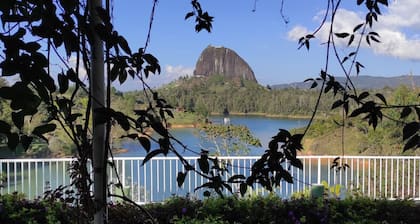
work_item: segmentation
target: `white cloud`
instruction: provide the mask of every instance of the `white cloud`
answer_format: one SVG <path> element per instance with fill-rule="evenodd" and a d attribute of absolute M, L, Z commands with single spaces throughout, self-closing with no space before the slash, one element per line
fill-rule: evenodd
<path fill-rule="evenodd" d="M 159 75 L 150 75 L 148 79 L 146 80 L 149 85 L 153 87 L 158 87 L 171 82 L 179 78 L 180 77 L 186 76 L 190 76 L 193 74 L 194 68 L 188 67 L 181 65 L 175 65 L 177 66 L 171 65 L 165 65 L 163 72 Z"/>
<path fill-rule="evenodd" d="M 420 4 L 418 0 L 404 0 L 398 1 L 396 0 L 391 2 L 387 10 L 383 10 L 383 15 L 378 18 L 379 22 L 374 24 L 374 29 L 380 36 L 381 43 L 372 43 L 371 48 L 375 53 L 385 55 L 411 60 L 420 61 L 420 38 L 418 32 L 420 29 L 420 10 L 418 10 Z M 341 9 L 337 12 L 334 27 L 334 32 L 351 32 L 355 26 L 364 20 L 364 14 L 360 14 L 346 9 Z M 302 36 L 309 33 L 307 28 L 302 26 L 295 26 L 289 31 L 288 36 L 290 40 L 297 40 Z M 328 37 L 329 24 L 327 23 L 318 33 L 316 36 L 321 42 L 325 42 Z M 324 12 L 321 12 L 313 18 L 315 21 L 320 22 Z M 345 45 L 348 40 L 339 40 L 338 44 Z M 363 43 L 362 47 L 367 47 L 367 45 Z"/>
<path fill-rule="evenodd" d="M 375 53 L 394 56 L 399 58 L 420 61 L 420 39 L 416 39 L 408 38 L 403 32 L 387 29 L 379 29 L 378 32 L 381 36 L 381 43 L 373 45 L 373 49 Z"/>
<path fill-rule="evenodd" d="M 389 5 L 389 9 L 387 14 L 382 19 L 383 23 L 394 28 L 407 27 L 414 29 L 420 30 L 420 9 L 419 11 L 420 3 L 418 0 L 395 0 Z"/>
<path fill-rule="evenodd" d="M 304 36 L 310 32 L 307 28 L 299 25 L 292 28 L 293 29 L 288 32 L 288 38 L 291 40 L 295 41 L 299 40 L 302 36 Z"/>
<path fill-rule="evenodd" d="M 166 65 L 165 67 L 164 74 L 165 74 L 173 78 L 178 78 L 182 76 L 189 76 L 193 74 L 193 72 L 194 68 L 189 67 L 185 67 L 181 65 L 174 66 L 170 65 Z"/>

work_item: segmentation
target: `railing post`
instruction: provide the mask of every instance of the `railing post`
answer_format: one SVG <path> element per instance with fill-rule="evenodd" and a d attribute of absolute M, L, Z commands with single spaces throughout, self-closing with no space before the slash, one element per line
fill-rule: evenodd
<path fill-rule="evenodd" d="M 317 178 L 317 184 L 321 184 L 321 159 L 322 158 L 318 157 L 318 165 L 317 169 L 318 167 Z"/>

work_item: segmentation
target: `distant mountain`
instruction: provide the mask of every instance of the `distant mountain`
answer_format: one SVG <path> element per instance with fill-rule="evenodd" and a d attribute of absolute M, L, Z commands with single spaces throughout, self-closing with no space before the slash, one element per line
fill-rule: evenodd
<path fill-rule="evenodd" d="M 242 58 L 234 51 L 231 49 L 223 47 L 217 47 L 209 45 L 208 47 L 204 49 L 197 61 L 196 66 L 194 72 L 194 76 L 204 77 L 208 77 L 214 75 L 220 75 L 225 77 L 229 79 L 237 81 L 242 79 L 257 82 L 253 71 L 246 61 Z"/>
<path fill-rule="evenodd" d="M 366 76 L 362 76 L 352 77 L 351 79 L 356 88 L 361 89 L 380 89 L 385 87 L 389 87 L 394 88 L 399 86 L 403 84 L 409 86 L 415 86 L 420 87 L 420 76 L 403 75 L 405 76 L 387 77 Z M 288 84 L 280 84 L 271 86 L 271 88 L 276 89 L 294 88 L 301 89 L 307 89 L 311 87 L 311 82 L 296 82 Z M 336 77 L 336 80 L 342 83 L 346 82 L 344 77 Z"/>

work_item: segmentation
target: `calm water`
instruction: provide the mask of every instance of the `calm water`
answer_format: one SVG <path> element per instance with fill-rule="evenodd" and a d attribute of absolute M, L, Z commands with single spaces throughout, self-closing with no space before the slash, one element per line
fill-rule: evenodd
<path fill-rule="evenodd" d="M 302 127 L 306 125 L 308 121 L 307 119 L 295 119 L 273 118 L 261 116 L 230 116 L 230 123 L 236 125 L 244 125 L 248 127 L 254 136 L 261 140 L 263 148 L 252 148 L 248 155 L 261 155 L 265 149 L 272 136 L 276 135 L 279 129 L 284 129 L 289 130 L 295 128 Z M 190 148 L 196 151 L 200 151 L 200 140 L 196 129 L 192 128 L 185 128 L 181 129 L 175 129 L 170 132 Z M 145 156 L 146 154 L 145 150 L 136 142 L 132 141 L 127 141 L 122 143 L 121 147 L 129 150 L 128 152 L 119 154 L 116 156 Z M 213 116 L 211 119 L 213 123 L 223 123 L 223 117 L 219 116 Z M 189 156 L 194 154 L 186 151 L 183 155 Z M 158 148 L 158 144 L 153 144 L 152 149 Z"/>

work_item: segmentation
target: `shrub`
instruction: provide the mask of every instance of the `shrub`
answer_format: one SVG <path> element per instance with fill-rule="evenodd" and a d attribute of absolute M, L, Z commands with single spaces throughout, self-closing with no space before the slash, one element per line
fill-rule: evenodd
<path fill-rule="evenodd" d="M 32 200 L 30 201 L 25 199 L 23 194 L 14 193 L 12 194 L 0 195 L 0 223 L 4 224 L 13 223 L 13 224 L 17 223 L 46 224 L 44 223 L 53 224 L 59 223 L 63 224 L 68 223 L 73 223 L 77 220 L 77 216 L 73 212 L 74 210 L 70 207 L 63 203 L 41 200 Z"/>
<path fill-rule="evenodd" d="M 420 205 L 408 200 L 396 200 L 392 201 L 383 199 L 378 200 L 362 197 L 347 198 L 342 200 L 337 198 L 319 199 L 302 198 L 291 200 L 283 200 L 275 195 L 264 196 L 256 196 L 244 198 L 230 197 L 219 197 L 209 198 L 202 201 L 179 197 L 174 197 L 162 203 L 146 204 L 142 208 L 123 202 L 109 205 L 109 224 L 122 224 L 153 223 L 143 209 L 147 210 L 154 218 L 155 223 L 182 223 L 199 224 L 216 223 L 220 224 L 233 223 L 242 223 L 246 224 L 257 223 L 291 223 L 295 224 L 300 223 L 387 223 L 420 223 Z M 80 223 L 79 212 L 76 207 L 71 206 L 62 201 L 44 200 L 37 200 L 29 201 L 24 199 L 22 194 L 14 194 L 0 195 L 0 224 L 17 223 L 31 223 L 35 224 L 48 223 Z"/>

